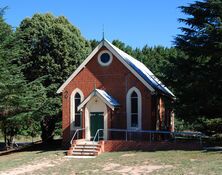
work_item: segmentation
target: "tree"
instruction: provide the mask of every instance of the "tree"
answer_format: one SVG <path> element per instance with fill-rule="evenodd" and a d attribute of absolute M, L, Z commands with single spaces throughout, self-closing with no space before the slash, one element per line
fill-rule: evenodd
<path fill-rule="evenodd" d="M 64 16 L 56 17 L 50 14 L 36 14 L 31 18 L 27 18 L 23 20 L 19 26 L 16 31 L 16 35 L 17 45 L 19 45 L 19 50 L 20 50 L 18 59 L 16 60 L 18 65 L 23 67 L 22 71 L 26 79 L 30 82 L 39 78 L 42 78 L 42 85 L 46 88 L 47 92 L 47 99 L 44 106 L 39 110 L 39 116 L 42 116 L 43 122 L 42 126 L 46 126 L 49 128 L 46 123 L 53 123 L 53 121 L 61 121 L 60 114 L 61 116 L 61 100 L 56 94 L 57 89 L 80 64 L 88 55 L 91 50 L 90 43 L 83 38 L 79 30 L 71 24 L 69 22 Z M 46 132 L 48 133 L 43 133 L 44 137 L 49 134 L 50 132 Z M 52 122 L 49 122 L 50 117 Z M 47 131 L 44 128 L 43 131 Z M 50 138 L 52 136 L 46 136 Z M 52 130 L 51 134 L 53 134 Z"/>
<path fill-rule="evenodd" d="M 38 133 L 39 127 L 34 128 L 35 124 L 40 122 L 39 118 L 35 115 L 36 111 L 41 107 L 45 100 L 44 89 L 40 84 L 36 82 L 29 83 L 27 84 L 21 72 L 19 67 L 14 66 L 10 66 L 6 64 L 2 65 L 1 63 L 0 73 L 0 77 L 1 81 L 0 86 L 0 107 L 1 111 L 0 116 L 1 129 L 3 134 L 5 138 L 5 143 L 6 147 L 12 147 L 13 140 L 16 135 L 20 133 L 27 135 L 34 136 L 37 131 Z"/>
<path fill-rule="evenodd" d="M 118 40 L 113 40 L 113 42 L 112 42 L 114 45 L 127 53 L 145 64 L 154 74 L 162 80 L 164 80 L 167 78 L 165 72 L 166 74 L 165 70 L 167 69 L 169 63 L 169 59 L 172 58 L 176 58 L 178 54 L 178 51 L 174 48 L 166 48 L 162 46 L 158 46 L 150 47 L 147 45 L 146 45 L 141 49 L 138 48 L 134 49 L 133 48 Z"/>
<path fill-rule="evenodd" d="M 0 17 L 0 123 L 0 127 L 5 139 L 5 143 L 6 147 L 12 147 L 13 139 L 17 134 L 25 131 L 34 133 L 37 130 L 31 127 L 38 118 L 35 117 L 35 113 L 42 104 L 44 100 L 44 88 L 37 81 L 28 83 L 26 82 L 22 73 L 21 72 L 21 68 L 14 64 L 12 64 L 12 59 L 16 57 L 18 52 L 16 45 L 14 45 L 14 34 L 12 30 L 11 26 L 5 23 L 2 17 Z"/>
<path fill-rule="evenodd" d="M 125 52 L 128 53 L 128 54 L 133 56 L 133 48 L 128 45 L 127 45 L 121 41 L 119 40 L 113 40 L 112 43 L 114 45 Z"/>
<path fill-rule="evenodd" d="M 89 41 L 91 46 L 92 50 L 96 48 L 96 47 L 99 43 L 99 41 L 95 39 Z"/>
<path fill-rule="evenodd" d="M 206 0 L 202 1 L 197 1 L 187 6 L 180 7 L 183 13 L 190 16 L 185 19 L 178 19 L 186 25 L 185 27 L 181 27 L 182 34 L 178 35 L 175 39 L 175 44 L 177 48 L 184 52 L 187 55 L 174 60 L 175 70 L 177 73 L 177 79 L 179 82 L 181 87 L 178 94 L 179 105 L 180 105 L 179 115 L 185 119 L 190 120 L 194 120 L 200 117 L 211 118 L 221 118 L 222 116 L 222 66 L 222 1 L 220 0 Z"/>
<path fill-rule="evenodd" d="M 6 11 L 8 7 L 6 6 L 7 7 L 0 8 L 0 17 L 3 17 L 5 12 Z"/>
<path fill-rule="evenodd" d="M 25 65 L 23 71 L 26 78 L 30 81 L 34 80 L 40 77 L 46 76 L 46 80 L 42 83 L 47 87 L 51 85 L 56 83 L 60 85 L 78 66 L 91 50 L 90 45 L 81 35 L 80 31 L 71 24 L 70 24 L 66 18 L 62 16 L 56 17 L 50 14 L 36 14 L 31 18 L 27 18 L 22 21 L 18 29 L 16 30 L 17 42 L 21 47 L 20 57 L 18 61 L 21 65 Z"/>

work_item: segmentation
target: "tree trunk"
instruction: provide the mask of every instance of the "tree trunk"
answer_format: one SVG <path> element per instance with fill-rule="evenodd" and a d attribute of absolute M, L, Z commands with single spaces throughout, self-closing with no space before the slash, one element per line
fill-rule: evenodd
<path fill-rule="evenodd" d="M 5 149 L 8 149 L 8 146 L 6 132 L 6 128 L 4 128 L 4 134 L 3 132 L 4 137 L 5 147 Z"/>
<path fill-rule="evenodd" d="M 13 142 L 15 135 L 13 132 L 8 133 L 6 132 L 6 128 L 4 128 L 4 134 L 3 132 L 4 136 L 5 148 L 6 150 L 14 148 L 13 147 Z"/>
<path fill-rule="evenodd" d="M 9 149 L 12 149 L 13 148 L 13 144 L 14 136 L 10 135 L 8 139 L 7 138 L 8 142 Z"/>
<path fill-rule="evenodd" d="M 42 119 L 41 124 L 41 128 L 42 132 L 41 137 L 43 142 L 49 142 L 53 140 L 55 127 L 55 117 L 53 116 L 46 116 Z"/>

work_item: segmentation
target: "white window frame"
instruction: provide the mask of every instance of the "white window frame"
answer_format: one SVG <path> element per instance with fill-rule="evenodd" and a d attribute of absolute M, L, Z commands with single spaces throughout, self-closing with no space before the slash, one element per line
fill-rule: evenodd
<path fill-rule="evenodd" d="M 107 50 L 105 50 L 101 51 L 98 55 L 98 61 L 101 66 L 108 66 L 112 63 L 113 57 L 111 52 Z M 110 60 L 106 63 L 103 63 L 101 60 L 101 55 L 103 54 L 106 53 L 110 56 Z"/>
<path fill-rule="evenodd" d="M 142 124 L 141 126 L 142 121 L 140 120 L 142 120 L 141 116 L 142 112 L 142 99 L 141 92 L 135 87 L 133 87 L 129 89 L 127 93 L 126 100 L 126 104 L 127 120 L 127 129 L 132 130 L 141 130 L 141 128 Z M 131 94 L 135 91 L 137 93 L 138 99 L 138 127 L 132 127 L 131 124 Z"/>
<path fill-rule="evenodd" d="M 74 126 L 75 118 L 75 112 L 76 114 L 75 107 L 75 97 L 76 93 L 79 93 L 80 94 L 81 102 L 84 100 L 84 96 L 82 91 L 78 88 L 77 88 L 73 90 L 70 97 L 70 130 L 74 130 L 82 128 L 80 125 L 80 127 L 76 127 Z"/>

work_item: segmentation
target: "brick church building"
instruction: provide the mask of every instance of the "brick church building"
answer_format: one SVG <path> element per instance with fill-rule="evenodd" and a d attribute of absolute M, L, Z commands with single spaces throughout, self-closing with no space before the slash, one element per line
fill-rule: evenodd
<path fill-rule="evenodd" d="M 104 38 L 83 62 L 64 83 L 58 90 L 57 93 L 62 93 L 62 118 L 63 140 L 64 143 L 69 142 L 72 138 L 75 131 L 82 129 L 81 138 L 85 140 L 93 140 L 98 130 L 101 129 L 103 133 L 100 137 L 104 140 L 109 140 L 114 139 L 114 133 L 112 136 L 111 132 L 120 131 L 151 131 L 149 130 L 158 131 L 174 131 L 174 124 L 173 111 L 170 105 L 175 98 L 174 94 L 142 63 L 136 59 L 121 50 L 105 39 Z M 115 136 L 120 139 L 121 139 L 120 133 Z"/>

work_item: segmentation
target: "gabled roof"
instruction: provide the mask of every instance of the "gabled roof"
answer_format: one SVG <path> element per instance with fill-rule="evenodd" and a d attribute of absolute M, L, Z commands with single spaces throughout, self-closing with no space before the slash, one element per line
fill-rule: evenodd
<path fill-rule="evenodd" d="M 139 61 L 121 50 L 115 46 L 113 44 L 109 43 L 121 56 L 127 63 L 128 64 L 149 84 L 156 90 L 158 90 L 157 89 L 161 91 L 165 94 L 170 96 L 175 97 L 175 95 L 159 80 L 144 64 Z M 107 42 L 109 42 L 108 40 Z"/>
<path fill-rule="evenodd" d="M 83 62 L 66 81 L 58 90 L 57 93 L 61 93 L 66 86 L 84 67 L 93 57 L 99 50 L 102 46 L 104 46 L 117 57 L 117 59 L 125 65 L 141 82 L 152 92 L 158 91 L 170 97 L 175 98 L 174 94 L 164 85 L 162 83 L 145 65 L 131 56 L 121 50 L 115 46 L 105 39 L 103 39 L 99 44 Z"/>
<path fill-rule="evenodd" d="M 119 102 L 105 91 L 100 89 L 94 89 L 94 91 L 79 105 L 77 110 L 79 111 L 82 107 L 87 104 L 89 100 L 95 96 L 99 97 L 99 98 L 113 110 L 116 109 L 114 108 L 120 105 Z"/>

